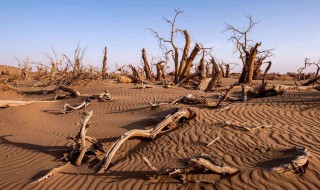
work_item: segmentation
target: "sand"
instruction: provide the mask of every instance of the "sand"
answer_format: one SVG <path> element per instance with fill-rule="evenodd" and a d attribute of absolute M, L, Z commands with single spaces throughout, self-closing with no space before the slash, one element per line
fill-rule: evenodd
<path fill-rule="evenodd" d="M 154 99 L 158 101 L 172 100 L 186 94 L 205 95 L 213 104 L 216 100 L 214 94 L 180 88 L 164 88 L 159 85 L 149 89 L 135 89 L 134 84 L 116 84 L 113 80 L 105 82 L 94 82 L 84 87 L 76 86 L 79 91 L 89 94 L 101 92 L 106 89 L 112 94 L 114 101 L 110 102 L 92 102 L 90 106 L 82 110 L 77 110 L 67 114 L 55 114 L 55 110 L 61 110 L 65 103 L 80 103 L 81 99 L 68 99 L 50 103 L 35 103 L 30 105 L 0 109 L 0 189 L 179 189 L 318 189 L 320 185 L 320 172 L 319 168 L 320 158 L 320 95 L 318 91 L 292 91 L 285 95 L 255 99 L 245 102 L 233 102 L 229 110 L 223 112 L 211 109 L 205 106 L 197 105 L 189 106 L 198 114 L 195 118 L 177 129 L 160 136 L 152 141 L 148 140 L 131 139 L 123 145 L 107 171 L 100 175 L 94 175 L 94 170 L 86 164 L 79 166 L 70 165 L 57 172 L 53 177 L 38 183 L 29 184 L 43 175 L 51 169 L 64 163 L 60 160 L 70 144 L 65 140 L 68 135 L 74 136 L 78 129 L 77 122 L 81 121 L 83 111 L 94 111 L 88 135 L 98 138 L 107 149 L 125 132 L 132 129 L 143 129 L 152 127 L 162 120 L 166 115 L 173 112 L 178 107 L 187 107 L 187 105 L 164 105 L 159 108 L 151 108 L 148 103 Z M 240 169 L 238 173 L 224 176 L 210 173 L 194 173 L 186 175 L 187 179 L 198 179 L 216 181 L 216 185 L 201 183 L 183 185 L 170 177 L 163 177 L 157 179 L 147 177 L 154 174 L 142 161 L 142 157 L 146 156 L 158 168 L 181 166 L 179 160 L 196 155 L 200 153 L 205 153 L 222 157 L 225 163 Z M 295 146 L 309 148 L 311 156 L 303 174 L 295 174 L 291 172 L 280 173 L 269 170 L 275 166 L 288 161 L 294 156 L 295 152 L 285 151 Z M 55 95 L 22 95 L 15 92 L 0 92 L 0 99 L 29 100 L 47 100 Z M 230 127 L 223 127 L 224 121 L 232 121 L 244 124 L 271 124 L 273 127 L 258 130 L 246 131 Z M 206 148 L 207 143 L 218 137 L 221 138 Z M 223 80 L 224 84 L 232 84 L 233 80 Z M 25 86 L 24 89 L 37 90 L 38 88 Z"/>

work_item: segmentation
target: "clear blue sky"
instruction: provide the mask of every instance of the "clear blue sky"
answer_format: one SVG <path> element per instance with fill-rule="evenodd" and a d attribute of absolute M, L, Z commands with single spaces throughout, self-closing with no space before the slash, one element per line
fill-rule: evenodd
<path fill-rule="evenodd" d="M 52 46 L 59 52 L 71 55 L 78 42 L 83 46 L 88 47 L 85 59 L 85 63 L 101 66 L 103 46 L 107 46 L 109 50 L 108 64 L 112 69 L 115 62 L 120 65 L 131 63 L 140 66 L 141 54 L 141 49 L 145 47 L 149 58 L 160 54 L 157 41 L 146 28 L 152 28 L 160 32 L 165 37 L 169 31 L 169 25 L 162 20 L 163 15 L 170 18 L 174 15 L 174 9 L 179 9 L 185 11 L 177 20 L 177 28 L 188 29 L 193 40 L 208 46 L 214 46 L 213 53 L 219 60 L 227 62 L 239 62 L 238 55 L 233 53 L 233 44 L 228 42 L 231 33 L 221 33 L 225 27 L 225 22 L 241 27 L 245 25 L 247 21 L 244 15 L 251 15 L 255 21 L 261 21 L 250 34 L 250 38 L 255 41 L 263 42 L 262 48 L 275 48 L 275 57 L 271 58 L 274 63 L 272 70 L 281 72 L 296 71 L 303 63 L 305 56 L 317 61 L 320 57 L 320 0 L 312 0 L 214 0 L 193 1 L 189 0 L 135 0 L 117 0 L 111 1 L 92 0 L 0 0 L 0 64 L 17 65 L 14 59 L 15 55 L 21 59 L 28 57 L 35 61 L 47 61 L 41 52 L 49 52 Z"/>

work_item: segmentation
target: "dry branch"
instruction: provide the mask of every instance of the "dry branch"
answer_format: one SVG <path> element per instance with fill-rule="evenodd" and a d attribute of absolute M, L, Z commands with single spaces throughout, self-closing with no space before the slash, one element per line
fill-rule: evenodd
<path fill-rule="evenodd" d="M 67 166 L 71 163 L 69 162 L 68 162 L 64 164 L 63 165 L 52 169 L 45 175 L 37 179 L 36 181 L 32 182 L 32 184 L 35 183 L 37 183 L 52 177 L 54 174 L 55 173 L 60 170 L 66 166 Z"/>
<path fill-rule="evenodd" d="M 88 101 L 83 101 L 80 105 L 76 106 L 71 106 L 70 104 L 66 104 L 64 105 L 64 109 L 60 111 L 62 112 L 60 113 L 68 113 L 72 111 L 73 110 L 77 110 L 88 107 L 90 104 L 90 102 Z"/>
<path fill-rule="evenodd" d="M 130 138 L 134 137 L 147 138 L 153 139 L 158 135 L 165 132 L 169 131 L 177 127 L 179 123 L 180 124 L 183 119 L 191 119 L 195 114 L 194 112 L 189 109 L 179 109 L 178 111 L 173 114 L 168 115 L 165 119 L 156 126 L 154 128 L 146 130 L 138 129 L 131 130 L 123 134 L 120 139 L 119 139 L 114 143 L 106 154 L 104 158 L 98 165 L 101 169 L 96 173 L 102 173 L 106 170 L 107 170 L 112 160 L 116 153 L 120 148 L 122 144 Z"/>
<path fill-rule="evenodd" d="M 220 137 L 218 137 L 216 138 L 207 144 L 206 147 L 207 147 L 211 146 L 214 142 L 220 139 Z"/>
<path fill-rule="evenodd" d="M 244 125 L 229 121 L 226 121 L 225 124 L 225 126 L 229 126 L 238 128 L 242 128 L 248 131 L 256 129 L 260 129 L 272 127 L 274 125 L 254 125 L 249 127 Z"/>

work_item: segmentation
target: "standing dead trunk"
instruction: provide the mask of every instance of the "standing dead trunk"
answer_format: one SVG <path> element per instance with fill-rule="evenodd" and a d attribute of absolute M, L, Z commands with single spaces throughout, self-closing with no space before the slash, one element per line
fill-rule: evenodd
<path fill-rule="evenodd" d="M 129 67 L 131 68 L 133 76 L 136 82 L 142 81 L 141 80 L 141 76 L 137 71 L 135 67 L 133 67 L 130 63 Z"/>
<path fill-rule="evenodd" d="M 186 41 L 182 56 L 180 64 L 179 71 L 178 76 L 179 74 L 179 79 L 178 79 L 179 81 L 182 77 L 182 75 L 184 68 L 185 68 L 188 57 L 188 53 L 190 48 L 190 37 L 187 30 L 185 30 L 183 31 L 185 38 Z"/>
<path fill-rule="evenodd" d="M 220 66 L 221 75 L 224 79 L 226 76 L 222 63 L 221 65 L 220 63 L 219 68 Z"/>
<path fill-rule="evenodd" d="M 165 79 L 164 70 L 164 68 L 165 66 L 161 64 L 165 61 L 161 61 L 158 63 L 154 65 L 156 65 L 157 73 L 156 80 L 159 81 L 163 78 L 164 79 Z"/>
<path fill-rule="evenodd" d="M 184 79 L 182 78 L 185 78 L 189 73 L 190 69 L 192 66 L 194 60 L 200 50 L 200 48 L 199 44 L 196 44 L 194 48 L 191 53 L 186 62 L 186 64 L 185 68 L 184 68 L 180 79 L 179 79 L 180 81 Z"/>
<path fill-rule="evenodd" d="M 263 77 L 262 83 L 262 87 L 264 87 L 266 84 L 265 79 L 266 81 L 266 76 L 268 72 L 271 67 L 272 63 L 271 61 L 267 62 L 268 64 L 267 69 L 266 67 Z"/>
<path fill-rule="evenodd" d="M 258 47 L 262 44 L 257 42 L 255 46 L 251 48 L 250 53 L 249 60 L 247 68 L 248 68 L 247 76 L 245 81 L 246 81 L 248 85 L 252 85 L 252 80 L 254 68 L 257 52 Z"/>
<path fill-rule="evenodd" d="M 209 85 L 208 86 L 206 90 L 207 91 L 212 91 L 217 85 L 219 80 L 220 80 L 222 72 L 221 74 L 221 70 L 220 72 L 219 67 L 218 65 L 212 57 L 211 61 L 212 65 L 212 78 Z"/>
<path fill-rule="evenodd" d="M 107 79 L 107 47 L 105 47 L 104 50 L 103 64 L 102 69 L 102 79 Z"/>
<path fill-rule="evenodd" d="M 142 52 L 142 57 L 144 64 L 144 69 L 147 81 L 148 80 L 153 80 L 153 78 L 149 65 L 147 58 L 145 49 L 143 47 Z"/>
<path fill-rule="evenodd" d="M 258 80 L 259 78 L 260 72 L 261 74 L 261 69 L 260 69 L 263 63 L 263 59 L 264 58 L 261 57 L 257 58 L 257 59 L 254 66 L 253 76 L 253 80 Z"/>
<path fill-rule="evenodd" d="M 56 62 L 52 62 L 51 64 L 51 68 L 50 79 L 51 81 L 55 80 L 56 76 L 57 65 Z"/>
<path fill-rule="evenodd" d="M 179 56 L 178 48 L 174 46 L 174 61 L 175 65 L 174 76 L 174 81 L 176 84 L 179 80 L 178 77 L 179 79 L 178 75 L 179 63 L 177 62 L 179 62 L 178 58 L 179 60 L 178 56 Z"/>
<path fill-rule="evenodd" d="M 224 77 L 229 78 L 230 78 L 230 65 L 228 64 L 226 64 L 226 76 Z"/>

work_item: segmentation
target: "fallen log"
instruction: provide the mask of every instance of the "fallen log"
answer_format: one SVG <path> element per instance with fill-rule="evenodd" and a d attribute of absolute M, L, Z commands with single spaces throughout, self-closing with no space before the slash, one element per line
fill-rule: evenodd
<path fill-rule="evenodd" d="M 71 88 L 62 86 L 61 84 L 57 89 L 64 91 L 69 93 L 75 97 L 77 97 L 81 96 L 81 94 L 78 90 Z"/>
<path fill-rule="evenodd" d="M 100 167 L 100 169 L 97 173 L 97 174 L 102 173 L 106 170 L 107 170 L 112 160 L 116 153 L 120 148 L 122 144 L 130 138 L 134 137 L 147 138 L 153 139 L 160 134 L 171 130 L 175 128 L 185 120 L 189 120 L 195 116 L 195 113 L 189 109 L 185 109 L 183 108 L 172 114 L 168 115 L 165 119 L 153 128 L 148 130 L 138 129 L 131 130 L 123 134 L 120 139 L 119 139 L 114 143 L 106 154 L 104 158 L 102 161 L 95 166 Z"/>
<path fill-rule="evenodd" d="M 4 108 L 17 106 L 28 105 L 34 103 L 48 103 L 57 102 L 55 101 L 39 101 L 33 100 L 27 101 L 11 100 L 0 100 L 0 108 Z"/>
<path fill-rule="evenodd" d="M 202 96 L 196 96 L 191 94 L 187 94 L 187 95 L 181 97 L 174 100 L 170 102 L 166 102 L 156 103 L 155 99 L 154 102 L 149 102 L 149 104 L 153 107 L 159 107 L 161 105 L 166 105 L 168 104 L 173 105 L 178 103 L 182 103 L 191 105 L 202 104 L 207 104 L 207 102 L 206 97 Z"/>
<path fill-rule="evenodd" d="M 209 156 L 205 154 L 202 154 L 198 156 L 193 158 L 188 158 L 186 159 L 187 163 L 186 166 L 179 168 L 175 168 L 159 169 L 152 165 L 150 161 L 146 158 L 148 157 L 143 157 L 143 160 L 146 165 L 158 175 L 156 176 L 167 175 L 172 176 L 176 175 L 189 173 L 191 171 L 199 171 L 199 170 L 204 172 L 209 171 L 213 173 L 224 174 L 222 175 L 229 174 L 233 174 L 239 171 L 239 169 L 231 166 L 226 165 L 219 157 L 215 157 L 218 158 L 220 163 L 219 163 Z"/>

